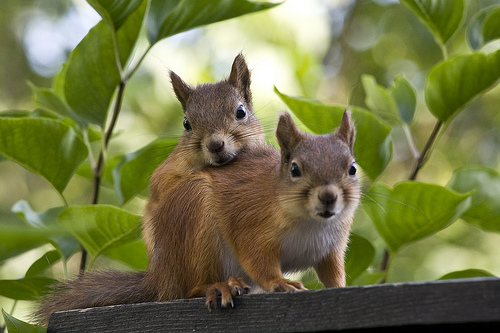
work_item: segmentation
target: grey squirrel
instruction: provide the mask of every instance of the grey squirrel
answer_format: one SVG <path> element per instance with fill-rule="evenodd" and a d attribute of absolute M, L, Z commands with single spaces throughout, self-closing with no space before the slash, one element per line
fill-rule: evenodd
<path fill-rule="evenodd" d="M 301 282 L 285 279 L 282 273 L 298 271 L 313 267 L 322 283 L 327 287 L 345 287 L 344 255 L 353 218 L 360 196 L 353 153 L 355 130 L 349 111 L 345 111 L 339 128 L 330 135 L 313 135 L 299 132 L 288 113 L 281 114 L 276 133 L 281 152 L 261 142 L 238 153 L 231 163 L 186 174 L 172 187 L 167 190 L 168 194 L 149 214 L 153 222 L 151 230 L 153 249 L 148 270 L 144 272 L 114 272 L 88 273 L 80 279 L 66 283 L 44 301 L 39 312 L 44 319 L 53 311 L 118 304 L 168 300 L 181 298 L 205 296 L 208 309 L 216 307 L 218 293 L 224 307 L 233 304 L 232 297 L 249 291 L 250 287 L 270 292 L 305 290 Z"/>

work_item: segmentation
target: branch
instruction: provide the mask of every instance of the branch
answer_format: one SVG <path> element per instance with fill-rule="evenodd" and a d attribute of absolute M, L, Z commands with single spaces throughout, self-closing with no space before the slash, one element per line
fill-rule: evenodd
<path fill-rule="evenodd" d="M 438 120 L 425 146 L 422 152 L 417 160 L 417 162 L 414 169 L 409 177 L 409 180 L 416 180 L 418 173 L 423 166 L 425 164 L 429 157 L 430 152 L 443 125 L 442 121 Z"/>
<path fill-rule="evenodd" d="M 93 176 L 94 180 L 92 197 L 91 204 L 98 204 L 100 186 L 101 178 L 104 167 L 105 154 L 108 145 L 113 133 L 114 128 L 116 124 L 122 105 L 124 92 L 127 81 L 126 79 L 121 82 L 119 86 L 115 105 L 113 111 L 112 117 L 104 138 L 103 145 L 100 151 L 97 162 L 94 169 Z M 80 277 L 84 273 L 86 265 L 87 257 L 87 251 L 81 246 L 81 256 L 80 267 L 79 271 Z"/>
<path fill-rule="evenodd" d="M 409 141 L 413 153 L 416 157 L 416 164 L 413 170 L 408 179 L 408 180 L 412 181 L 416 180 L 418 174 L 420 170 L 426 163 L 432 150 L 434 144 L 441 130 L 444 123 L 439 119 L 436 124 L 421 153 L 419 155 L 418 151 L 414 150 L 412 146 L 412 141 Z M 381 265 L 381 271 L 387 271 L 389 263 L 390 258 L 390 254 L 387 248 L 385 247 Z M 411 138 L 410 132 L 406 133 L 409 138 Z M 385 277 L 381 283 L 385 283 Z"/>

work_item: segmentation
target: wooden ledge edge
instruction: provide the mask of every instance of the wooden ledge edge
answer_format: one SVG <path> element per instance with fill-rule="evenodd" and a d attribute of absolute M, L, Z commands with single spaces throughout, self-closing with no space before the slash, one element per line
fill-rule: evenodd
<path fill-rule="evenodd" d="M 151 332 L 164 331 L 168 332 L 195 331 L 268 332 L 294 332 L 335 331 L 351 329 L 370 329 L 422 325 L 433 326 L 464 324 L 488 324 L 487 327 L 500 328 L 500 278 L 471 278 L 425 282 L 396 283 L 332 289 L 312 290 L 301 292 L 245 295 L 234 298 L 234 308 L 220 309 L 210 312 L 204 307 L 204 299 L 189 299 L 164 302 L 120 305 L 52 313 L 47 332 Z"/>

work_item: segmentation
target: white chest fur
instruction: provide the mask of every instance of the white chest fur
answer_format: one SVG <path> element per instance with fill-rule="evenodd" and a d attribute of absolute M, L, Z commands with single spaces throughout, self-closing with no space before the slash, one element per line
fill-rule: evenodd
<path fill-rule="evenodd" d="M 337 250 L 342 240 L 348 238 L 345 234 L 345 228 L 339 220 L 333 219 L 319 221 L 313 219 L 302 221 L 294 231 L 285 236 L 282 243 L 281 262 L 283 272 L 290 272 L 304 270 L 313 266 L 317 263 L 329 253 Z"/>
<path fill-rule="evenodd" d="M 287 234 L 282 241 L 281 252 L 281 268 L 283 273 L 305 270 L 312 267 L 328 254 L 333 251 L 343 250 L 347 241 L 349 229 L 342 225 L 342 219 L 333 218 L 329 220 L 317 220 L 313 219 L 301 221 L 297 228 L 293 231 Z M 235 256 L 227 244 L 222 247 L 221 258 L 225 279 L 231 276 L 236 276 L 243 277 L 252 288 L 252 293 L 261 291 L 258 285 L 244 272 Z"/>

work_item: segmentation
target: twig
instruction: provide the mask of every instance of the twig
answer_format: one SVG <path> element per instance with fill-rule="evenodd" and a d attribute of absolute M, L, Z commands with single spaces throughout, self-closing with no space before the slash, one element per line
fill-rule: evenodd
<path fill-rule="evenodd" d="M 120 112 L 122 104 L 124 92 L 127 81 L 127 78 L 121 82 L 119 86 L 115 105 L 113 111 L 112 117 L 104 138 L 103 145 L 100 151 L 98 159 L 94 169 L 93 178 L 94 176 L 93 192 L 91 204 L 97 204 L 98 202 L 101 178 L 104 167 L 105 153 L 110 140 Z M 81 254 L 80 267 L 79 271 L 80 277 L 84 273 L 86 265 L 87 257 L 87 252 L 81 245 Z"/>
<path fill-rule="evenodd" d="M 416 163 L 414 168 L 408 179 L 408 180 L 412 181 L 416 180 L 418 174 L 421 168 L 424 166 L 428 159 L 433 146 L 441 130 L 444 123 L 440 120 L 438 120 L 421 153 L 419 153 L 412 148 L 412 152 L 416 158 Z M 387 271 L 389 263 L 390 258 L 390 254 L 387 248 L 385 248 L 381 264 L 381 271 Z M 385 283 L 386 279 L 385 278 L 379 283 Z M 412 146 L 412 141 L 410 141 L 410 146 Z M 407 132 L 407 137 L 409 134 Z"/>
<path fill-rule="evenodd" d="M 443 125 L 442 121 L 438 120 L 425 146 L 417 161 L 414 169 L 409 177 L 409 180 L 416 180 L 418 173 L 428 159 L 430 152 L 435 141 Z"/>
<path fill-rule="evenodd" d="M 120 83 L 112 116 L 108 129 L 105 134 L 104 142 L 99 154 L 98 159 L 93 168 L 93 176 L 94 180 L 91 204 L 97 204 L 98 202 L 100 187 L 102 173 L 104 165 L 104 159 L 108 144 L 111 138 L 121 109 L 125 87 L 129 79 L 136 73 L 152 46 L 151 44 L 145 51 L 137 63 L 127 75 L 122 78 L 122 82 Z M 84 274 L 87 260 L 87 252 L 81 245 L 81 258 L 79 272 L 80 277 Z M 118 54 L 118 50 L 116 36 L 113 39 L 117 66 L 120 72 L 123 73 L 123 71 Z"/>

